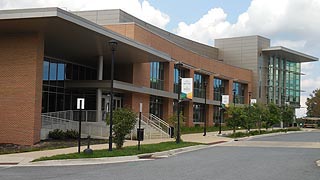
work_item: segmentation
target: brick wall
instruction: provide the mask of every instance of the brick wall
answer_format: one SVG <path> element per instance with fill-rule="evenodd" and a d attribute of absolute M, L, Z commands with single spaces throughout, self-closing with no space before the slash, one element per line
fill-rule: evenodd
<path fill-rule="evenodd" d="M 26 145 L 31 145 L 40 141 L 41 115 L 42 83 L 42 68 L 44 47 L 43 46 L 43 38 L 37 34 L 2 34 L 0 37 L 0 120 L 1 124 L 0 129 L 0 143 L 10 143 Z"/>

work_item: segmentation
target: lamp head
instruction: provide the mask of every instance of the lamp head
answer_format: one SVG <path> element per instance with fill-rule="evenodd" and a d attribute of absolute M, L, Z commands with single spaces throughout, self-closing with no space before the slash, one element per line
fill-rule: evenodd
<path fill-rule="evenodd" d="M 110 47 L 111 51 L 116 51 L 116 50 L 118 43 L 116 40 L 113 39 L 108 42 L 108 43 Z"/>

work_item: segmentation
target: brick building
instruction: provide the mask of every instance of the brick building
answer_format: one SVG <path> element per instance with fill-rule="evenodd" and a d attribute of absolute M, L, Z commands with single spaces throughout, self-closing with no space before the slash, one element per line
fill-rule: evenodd
<path fill-rule="evenodd" d="M 0 143 L 10 143 L 30 145 L 40 141 L 40 132 L 45 123 L 41 120 L 42 115 L 54 112 L 71 112 L 76 110 L 76 99 L 83 96 L 86 100 L 85 108 L 87 112 L 86 117 L 91 121 L 102 122 L 110 105 L 110 71 L 112 54 L 108 42 L 115 39 L 118 43 L 115 53 L 114 76 L 114 108 L 131 107 L 134 111 L 139 112 L 139 104 L 143 103 L 143 113 L 151 114 L 166 121 L 177 109 L 178 70 L 175 64 L 182 64 L 180 71 L 182 78 L 193 78 L 193 99 L 181 103 L 180 109 L 184 117 L 185 126 L 203 125 L 205 120 L 209 126 L 219 122 L 219 108 L 221 95 L 226 94 L 238 104 L 247 104 L 249 100 L 249 92 L 261 102 L 274 102 L 280 104 L 284 102 L 278 99 L 285 98 L 295 104 L 300 103 L 296 100 L 300 95 L 300 62 L 318 61 L 317 58 L 282 47 L 270 47 L 270 40 L 257 36 L 217 40 L 217 48 L 192 41 L 175 35 L 144 22 L 120 10 L 87 11 L 83 12 L 69 12 L 56 8 L 43 8 L 39 9 L 10 10 L 0 11 Z M 293 89 L 288 86 L 270 84 L 278 78 L 281 82 L 286 81 L 286 68 L 273 68 L 279 63 L 294 62 L 294 68 L 288 76 L 294 78 L 294 85 L 299 87 Z M 285 75 L 275 75 L 276 70 Z M 251 59 L 249 63 L 245 63 L 247 59 Z M 263 75 L 258 69 L 263 69 Z M 267 80 L 263 77 L 272 77 Z M 287 57 L 284 61 L 280 60 Z"/>

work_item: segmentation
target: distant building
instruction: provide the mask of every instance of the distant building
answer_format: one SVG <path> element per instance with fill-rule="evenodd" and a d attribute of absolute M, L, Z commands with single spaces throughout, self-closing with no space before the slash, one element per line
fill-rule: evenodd
<path fill-rule="evenodd" d="M 10 143 L 30 145 L 40 141 L 40 134 L 46 132 L 44 127 L 53 123 L 45 120 L 54 117 L 56 121 L 61 123 L 65 120 L 76 120 L 75 115 L 80 113 L 76 110 L 76 100 L 80 97 L 85 97 L 85 120 L 103 124 L 110 106 L 110 80 L 111 52 L 108 42 L 113 39 L 117 41 L 118 45 L 115 53 L 114 90 L 114 99 L 113 104 L 115 108 L 130 107 L 135 111 L 139 112 L 139 104 L 143 102 L 143 113 L 148 117 L 153 116 L 165 120 L 177 111 L 178 69 L 175 65 L 182 64 L 180 73 L 183 78 L 193 78 L 193 100 L 181 102 L 180 109 L 184 117 L 185 126 L 203 125 L 205 118 L 209 126 L 219 122 L 219 112 L 220 98 L 222 94 L 230 94 L 230 104 L 235 97 L 235 104 L 247 104 L 249 100 L 249 92 L 253 92 L 251 98 L 256 98 L 262 102 L 274 102 L 280 105 L 287 102 L 298 107 L 300 96 L 300 62 L 317 61 L 317 58 L 281 47 L 271 47 L 268 39 L 258 36 L 223 39 L 216 40 L 216 48 L 183 38 L 158 28 L 140 20 L 120 10 L 110 10 L 75 12 L 69 12 L 56 8 L 42 8 L 38 9 L 6 10 L 0 12 L 0 143 Z M 206 97 L 206 109 L 203 101 Z"/>

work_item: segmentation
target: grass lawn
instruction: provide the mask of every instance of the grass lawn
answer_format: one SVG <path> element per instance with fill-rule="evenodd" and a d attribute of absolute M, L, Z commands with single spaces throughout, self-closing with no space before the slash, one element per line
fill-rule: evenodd
<path fill-rule="evenodd" d="M 181 142 L 177 145 L 176 142 L 161 142 L 163 143 L 141 145 L 141 149 L 142 150 L 138 151 L 137 146 L 133 146 L 125 147 L 122 149 L 114 149 L 111 152 L 106 149 L 102 150 L 94 150 L 93 154 L 89 155 L 82 152 L 80 154 L 76 153 L 66 154 L 57 155 L 49 157 L 44 157 L 37 159 L 36 158 L 33 162 L 39 161 L 52 160 L 70 159 L 89 158 L 113 157 L 120 156 L 126 156 L 142 154 L 147 153 L 151 153 L 164 151 L 185 147 L 197 145 L 201 144 L 199 143 L 187 142 Z"/>
<path fill-rule="evenodd" d="M 64 139 L 60 140 L 43 140 L 36 144 L 31 146 L 27 146 L 11 144 L 0 144 L 0 155 L 3 154 L 17 153 L 26 152 L 37 151 L 48 150 L 64 148 L 73 147 L 77 146 L 78 142 L 76 139 Z M 98 144 L 104 144 L 108 142 L 107 140 L 95 139 L 91 139 L 91 145 Z M 87 145 L 87 139 L 82 139 L 81 141 L 81 145 Z"/>

